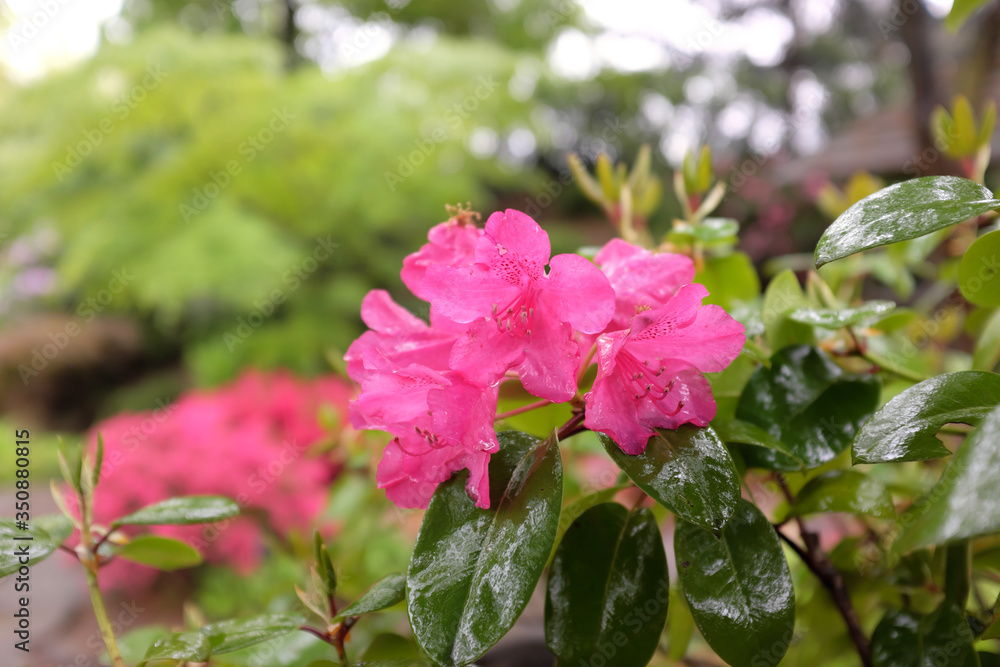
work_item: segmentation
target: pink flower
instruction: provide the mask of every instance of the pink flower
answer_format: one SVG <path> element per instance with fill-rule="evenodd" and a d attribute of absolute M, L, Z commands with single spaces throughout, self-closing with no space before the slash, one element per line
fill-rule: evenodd
<path fill-rule="evenodd" d="M 705 427 L 715 416 L 716 408 L 709 384 L 702 373 L 721 371 L 740 353 L 745 340 L 744 327 L 715 305 L 701 306 L 702 299 L 709 294 L 701 284 L 683 286 L 664 306 L 635 315 L 629 329 L 602 335 L 598 340 L 598 373 L 591 391 L 586 396 L 585 427 L 608 434 L 627 454 L 642 454 L 655 427 L 676 428 L 685 422 Z"/>
<path fill-rule="evenodd" d="M 460 266 L 475 262 L 475 251 L 478 240 L 484 232 L 474 225 L 469 215 L 457 215 L 448 221 L 432 227 L 428 233 L 429 242 L 418 251 L 405 258 L 401 275 L 403 283 L 419 298 L 429 300 L 422 285 L 429 266 Z"/>
<path fill-rule="evenodd" d="M 465 328 L 438 318 L 433 328 L 395 303 L 390 295 L 384 290 L 371 290 L 363 300 L 361 310 L 362 319 L 371 329 L 360 336 L 348 349 L 345 355 L 348 374 L 355 382 L 363 383 L 367 374 L 364 361 L 366 351 L 377 350 L 379 354 L 393 364 L 402 365 L 417 363 L 439 369 L 446 369 L 453 345 Z"/>
<path fill-rule="evenodd" d="M 368 371 L 359 396 L 350 406 L 351 422 L 357 428 L 385 430 L 396 437 L 387 446 L 377 472 L 378 487 L 387 489 L 388 498 L 401 507 L 426 507 L 436 486 L 449 478 L 452 473 L 467 468 L 470 472 L 467 489 L 471 498 L 481 507 L 489 507 L 488 477 L 485 473 L 490 455 L 500 448 L 493 425 L 497 406 L 499 387 L 482 388 L 471 384 L 460 374 L 452 371 L 440 371 L 419 364 L 397 367 L 375 350 L 367 350 L 364 362 Z"/>
<path fill-rule="evenodd" d="M 451 374 L 453 384 L 429 390 L 426 397 L 426 417 L 417 419 L 387 445 L 377 471 L 378 486 L 385 489 L 389 499 L 399 506 L 425 508 L 438 485 L 448 479 L 454 472 L 464 469 L 470 470 L 465 489 L 479 508 L 490 508 L 488 466 L 491 454 L 499 450 L 499 445 L 493 425 L 498 399 L 498 387 L 483 389 L 464 383 L 457 374 Z"/>
<path fill-rule="evenodd" d="M 421 288 L 434 308 L 447 319 L 470 325 L 467 333 L 458 340 L 450 356 L 450 367 L 464 374 L 473 384 L 487 386 L 495 383 L 510 369 L 516 369 L 527 392 L 554 401 L 568 401 L 576 391 L 575 375 L 579 365 L 579 349 L 572 330 L 593 334 L 603 331 L 614 313 L 614 293 L 606 277 L 592 264 L 578 255 L 564 254 L 552 258 L 548 235 L 526 214 L 510 209 L 492 214 L 476 246 L 475 263 L 463 267 L 429 266 Z"/>
<path fill-rule="evenodd" d="M 595 257 L 595 261 L 607 277 L 615 292 L 616 297 L 615 314 L 606 331 L 613 331 L 627 328 L 637 308 L 654 309 L 664 305 L 678 289 L 694 280 L 695 268 L 691 259 L 684 255 L 669 253 L 655 253 L 617 238 L 607 243 Z"/>
<path fill-rule="evenodd" d="M 280 535 L 308 531 L 325 507 L 329 486 L 339 471 L 339 464 L 309 451 L 329 434 L 318 424 L 320 408 L 332 408 L 335 413 L 345 415 L 352 388 L 338 377 L 303 381 L 283 372 L 261 373 L 251 370 L 229 385 L 212 390 L 188 392 L 172 404 L 155 411 L 117 415 L 96 425 L 90 433 L 90 447 L 95 447 L 98 432 L 106 443 L 101 478 L 95 497 L 95 519 L 102 524 L 147 505 L 178 495 L 224 495 L 236 501 L 245 512 L 239 517 L 210 526 L 165 526 L 152 529 L 155 533 L 184 540 L 201 550 L 209 561 L 228 563 L 244 574 L 254 568 L 264 551 L 261 522 Z M 115 587 L 135 588 L 151 582 L 157 571 L 123 561 L 114 561 L 102 570 L 102 580 Z"/>

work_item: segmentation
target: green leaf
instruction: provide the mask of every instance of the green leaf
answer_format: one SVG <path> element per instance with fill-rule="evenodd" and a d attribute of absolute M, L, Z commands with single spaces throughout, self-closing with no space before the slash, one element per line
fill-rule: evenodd
<path fill-rule="evenodd" d="M 934 436 L 943 425 L 950 423 L 974 424 L 1000 402 L 1000 375 L 979 371 L 961 371 L 933 377 L 909 388 L 894 397 L 873 416 L 860 430 L 853 445 L 853 463 L 874 463 L 924 460 L 949 455 L 949 450 Z"/>
<path fill-rule="evenodd" d="M 712 429 L 683 425 L 676 430 L 658 429 L 658 435 L 650 438 L 643 453 L 635 456 L 625 454 L 608 436 L 600 435 L 606 451 L 619 467 L 645 492 L 680 518 L 711 530 L 719 530 L 733 515 L 740 497 L 740 485 L 734 464 L 726 448 Z"/>
<path fill-rule="evenodd" d="M 952 176 L 927 176 L 889 186 L 859 201 L 838 217 L 824 233 L 816 248 L 815 259 L 817 267 L 863 250 L 922 236 L 964 221 L 999 207 L 1000 201 L 994 199 L 990 190 L 971 180 Z"/>
<path fill-rule="evenodd" d="M 246 619 L 232 619 L 211 624 L 202 628 L 198 631 L 207 638 L 211 646 L 211 656 L 235 651 L 285 635 L 295 631 L 307 620 L 299 614 L 266 614 Z"/>
<path fill-rule="evenodd" d="M 919 664 L 921 650 L 918 632 L 922 616 L 910 610 L 889 610 L 873 631 L 871 645 L 873 667 L 911 667 Z"/>
<path fill-rule="evenodd" d="M 21 565 L 29 565 L 44 559 L 56 550 L 72 533 L 73 525 L 70 519 L 61 514 L 42 516 L 28 521 L 28 530 L 20 530 L 12 519 L 0 519 L 0 578 L 17 572 Z M 26 562 L 21 562 L 21 558 L 26 558 Z"/>
<path fill-rule="evenodd" d="M 760 285 L 758 276 L 751 260 L 745 253 L 735 252 L 724 256 L 707 258 L 702 268 L 697 272 L 695 281 L 704 285 L 709 292 L 709 296 L 704 303 L 720 305 L 728 310 L 738 301 L 751 301 L 760 294 Z"/>
<path fill-rule="evenodd" d="M 979 335 L 975 345 L 973 356 L 973 369 L 977 370 L 990 371 L 994 370 L 1000 360 L 1000 307 L 991 314 Z"/>
<path fill-rule="evenodd" d="M 836 470 L 822 474 L 811 480 L 799 491 L 789 512 L 789 516 L 799 516 L 813 513 L 830 512 L 843 512 L 868 515 L 880 518 L 892 518 L 895 514 L 891 496 L 883 484 L 870 476 L 855 470 Z"/>
<path fill-rule="evenodd" d="M 868 320 L 873 320 L 893 310 L 897 306 L 894 302 L 886 300 L 872 300 L 854 307 L 837 309 L 801 308 L 790 313 L 789 318 L 800 323 L 832 330 L 859 324 Z"/>
<path fill-rule="evenodd" d="M 61 473 L 66 481 L 78 494 L 82 493 L 81 475 L 82 469 L 82 452 L 80 446 L 67 446 L 60 436 L 58 440 L 58 457 Z"/>
<path fill-rule="evenodd" d="M 376 661 L 395 660 L 410 660 L 411 664 L 432 664 L 428 661 L 420 659 L 420 649 L 412 639 L 393 633 L 380 633 L 374 637 L 362 656 L 362 663 L 369 664 Z"/>
<path fill-rule="evenodd" d="M 975 537 L 1000 531 L 1000 477 L 996 472 L 1000 467 L 1000 405 L 987 415 L 977 430 L 967 438 L 942 473 L 941 478 L 925 497 L 917 501 L 914 512 L 918 515 L 913 523 L 906 526 L 893 548 L 902 553 L 916 548 Z"/>
<path fill-rule="evenodd" d="M 777 664 L 788 648 L 794 629 L 795 599 L 789 569 L 776 532 L 765 516 L 749 502 L 741 500 L 737 513 L 719 535 L 684 522 L 678 522 L 674 536 L 675 557 L 683 591 L 697 626 L 712 649 L 729 664 L 738 667 L 757 667 Z"/>
<path fill-rule="evenodd" d="M 692 615 L 679 584 L 671 587 L 667 627 L 668 656 L 671 660 L 680 661 L 685 657 L 695 626 Z"/>
<path fill-rule="evenodd" d="M 114 521 L 112 525 L 183 525 L 209 523 L 239 515 L 239 506 L 230 499 L 219 496 L 189 496 L 172 498 L 148 506 Z"/>
<path fill-rule="evenodd" d="M 739 223 L 732 218 L 709 217 L 694 225 L 683 221 L 674 223 L 672 234 L 677 234 L 696 239 L 704 243 L 711 243 L 730 240 L 734 240 L 739 230 Z"/>
<path fill-rule="evenodd" d="M 986 234 L 977 239 L 966 251 L 959 265 L 959 287 L 963 296 L 971 303 L 988 308 L 1000 306 L 1000 229 Z"/>
<path fill-rule="evenodd" d="M 770 368 L 760 367 L 754 372 L 741 395 L 736 412 L 736 418 L 759 426 L 780 442 L 795 458 L 770 449 L 755 447 L 742 450 L 747 465 L 778 470 L 798 470 L 801 466 L 798 460 L 807 467 L 814 467 L 833 459 L 851 443 L 858 429 L 873 412 L 879 402 L 879 382 L 873 376 L 857 376 L 845 372 L 818 349 L 807 346 L 794 346 L 783 349 L 773 356 Z"/>
<path fill-rule="evenodd" d="M 182 541 L 156 535 L 141 535 L 132 539 L 126 544 L 116 549 L 116 555 L 126 560 L 158 569 L 164 571 L 170 571 L 197 566 L 202 563 L 202 556 L 195 548 Z"/>
<path fill-rule="evenodd" d="M 632 486 L 630 482 L 625 482 L 581 496 L 564 506 L 560 514 L 558 531 L 549 560 L 549 565 L 554 556 L 558 545 L 562 540 L 563 536 L 573 522 L 585 512 L 591 508 L 599 504 L 612 501 L 617 493 Z"/>
<path fill-rule="evenodd" d="M 402 602 L 405 598 L 406 575 L 398 573 L 394 573 L 386 576 L 374 584 L 356 601 L 339 612 L 335 618 L 335 620 L 367 613 L 377 612 Z"/>
<path fill-rule="evenodd" d="M 180 633 L 175 633 L 157 640 L 150 646 L 140 667 L 146 663 L 164 660 L 181 661 L 201 663 L 206 662 L 211 654 L 209 639 L 200 630 Z"/>
<path fill-rule="evenodd" d="M 890 610 L 883 618 L 873 632 L 871 646 L 873 667 L 979 667 L 973 647 L 973 634 L 965 615 L 958 606 L 946 601 L 936 610 L 929 615 L 923 616 L 911 610 Z"/>
<path fill-rule="evenodd" d="M 545 631 L 547 644 L 562 665 L 590 664 L 594 658 L 600 656 L 605 667 L 628 667 L 647 664 L 655 651 L 667 616 L 669 597 L 669 579 L 663 541 L 653 514 L 647 508 L 630 512 L 617 503 L 603 503 L 589 509 L 573 522 L 557 550 L 549 574 L 545 607 Z"/>
<path fill-rule="evenodd" d="M 337 591 L 337 576 L 327 549 L 322 537 L 318 530 L 314 535 L 314 555 L 316 562 L 316 569 L 323 584 L 321 592 L 328 597 Z"/>
<path fill-rule="evenodd" d="M 465 665 L 477 659 L 505 635 L 523 611 L 549 557 L 558 526 L 562 492 L 561 459 L 554 434 L 541 442 L 519 432 L 500 432 L 500 451 L 490 458 L 491 509 L 477 509 L 465 492 L 465 472 L 440 485 L 430 502 L 419 533 L 407 575 L 408 612 L 414 636 L 427 654 L 440 665 Z"/>
<path fill-rule="evenodd" d="M 750 445 L 774 450 L 792 458 L 801 464 L 792 452 L 787 449 L 784 444 L 775 438 L 767 431 L 755 424 L 737 419 L 723 419 L 721 420 L 713 420 L 711 426 L 723 442 Z"/>
<path fill-rule="evenodd" d="M 93 467 L 91 488 L 95 488 L 99 482 L 103 463 L 104 451 L 104 442 L 101 433 L 98 433 L 97 445 Z"/>
<path fill-rule="evenodd" d="M 816 340 L 811 327 L 788 319 L 788 314 L 800 308 L 808 306 L 808 302 L 795 274 L 791 269 L 786 269 L 774 277 L 766 288 L 761 312 L 761 316 L 765 329 L 765 339 L 772 350 L 777 351 L 794 344 L 811 344 Z"/>

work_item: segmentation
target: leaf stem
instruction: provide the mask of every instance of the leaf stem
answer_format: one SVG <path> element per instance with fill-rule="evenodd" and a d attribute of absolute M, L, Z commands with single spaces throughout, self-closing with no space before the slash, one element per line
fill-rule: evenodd
<path fill-rule="evenodd" d="M 113 667 L 125 667 L 125 664 L 119 652 L 98 584 L 96 570 L 91 568 L 89 563 L 84 563 L 91 601 L 104 643 L 109 655 Z"/>

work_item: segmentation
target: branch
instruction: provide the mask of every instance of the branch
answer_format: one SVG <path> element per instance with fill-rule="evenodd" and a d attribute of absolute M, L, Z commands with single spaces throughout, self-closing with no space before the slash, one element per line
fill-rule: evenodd
<path fill-rule="evenodd" d="M 816 576 L 828 591 L 844 620 L 849 634 L 864 667 L 872 667 L 870 648 L 867 637 L 861 627 L 859 619 L 851 601 L 841 573 L 836 569 L 820 546 L 818 536 L 807 529 L 801 517 L 795 517 L 805 546 L 804 550 L 775 526 L 776 532 L 790 547 Z M 792 497 L 783 478 L 779 473 L 776 478 L 780 487 L 791 503 Z"/>

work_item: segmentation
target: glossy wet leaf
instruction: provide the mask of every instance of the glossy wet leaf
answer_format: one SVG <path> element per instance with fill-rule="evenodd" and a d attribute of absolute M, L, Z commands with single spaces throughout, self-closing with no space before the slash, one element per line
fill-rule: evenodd
<path fill-rule="evenodd" d="M 984 307 L 1000 307 L 1000 229 L 986 234 L 977 239 L 966 251 L 959 265 L 959 285 L 962 295 L 971 303 Z"/>
<path fill-rule="evenodd" d="M 990 190 L 970 180 L 952 176 L 927 176 L 906 181 L 886 187 L 854 204 L 831 224 L 817 244 L 815 259 L 817 267 L 863 250 L 922 236 L 964 221 L 999 207 L 1000 203 Z"/>
<path fill-rule="evenodd" d="M 211 646 L 211 654 L 215 655 L 235 651 L 294 632 L 307 620 L 299 614 L 267 614 L 245 619 L 232 619 L 211 624 L 201 628 L 199 632 L 208 638 Z"/>
<path fill-rule="evenodd" d="M 155 641 L 148 650 L 142 664 L 159 662 L 164 660 L 193 662 L 197 663 L 207 661 L 212 652 L 208 637 L 198 631 L 175 633 Z"/>
<path fill-rule="evenodd" d="M 858 463 L 873 463 L 924 460 L 949 455 L 949 451 L 935 435 L 942 426 L 949 423 L 974 424 L 1000 402 L 1000 375 L 978 371 L 961 371 L 937 376 L 908 388 L 893 398 L 874 415 L 860 430 L 853 445 L 853 462 Z"/>
<path fill-rule="evenodd" d="M 871 643 L 872 661 L 874 667 L 912 667 L 919 664 L 920 656 L 920 641 L 918 635 L 921 615 L 909 610 L 892 610 L 887 612 L 873 632 Z"/>
<path fill-rule="evenodd" d="M 185 542 L 157 535 L 141 535 L 132 539 L 126 544 L 118 548 L 116 552 L 117 556 L 126 560 L 158 569 L 164 571 L 170 571 L 197 566 L 203 561 L 202 556 L 196 549 Z"/>
<path fill-rule="evenodd" d="M 812 328 L 807 325 L 791 320 L 789 314 L 798 309 L 808 307 L 808 302 L 795 273 L 790 269 L 786 269 L 772 278 L 765 291 L 761 314 L 765 329 L 765 339 L 771 350 L 777 351 L 791 345 L 814 343 L 815 337 Z"/>
<path fill-rule="evenodd" d="M 892 518 L 895 514 L 891 496 L 885 486 L 875 478 L 855 470 L 836 470 L 822 474 L 811 480 L 796 494 L 795 501 L 789 512 L 789 516 L 798 516 L 826 512 L 842 512 L 867 515 L 879 518 Z"/>
<path fill-rule="evenodd" d="M 979 665 L 973 646 L 973 633 L 961 609 L 952 603 L 944 602 L 937 610 L 925 616 L 906 610 L 894 610 L 887 613 L 873 632 L 871 646 L 873 667 L 975 667 Z"/>
<path fill-rule="evenodd" d="M 649 439 L 645 452 L 636 456 L 625 454 L 608 436 L 600 436 L 605 449 L 618 466 L 645 492 L 680 518 L 708 529 L 717 530 L 727 522 L 734 512 L 740 496 L 740 486 L 734 463 L 722 442 L 710 427 L 700 428 L 689 425 L 683 425 L 676 430 L 658 429 L 658 435 Z"/>
<path fill-rule="evenodd" d="M 54 552 L 72 534 L 73 526 L 71 520 L 63 515 L 48 515 L 30 519 L 27 523 L 28 530 L 20 530 L 14 521 L 9 519 L 0 519 L 0 578 L 18 571 L 20 565 L 29 565 L 44 559 Z M 20 562 L 23 557 L 27 562 Z"/>
<path fill-rule="evenodd" d="M 893 548 L 903 552 L 916 548 L 1000 532 L 1000 477 L 997 473 L 1000 468 L 1000 405 L 987 415 L 981 424 L 964 442 L 942 473 L 939 480 L 926 496 L 917 501 L 920 511 L 915 511 L 916 521 L 906 526 Z"/>
<path fill-rule="evenodd" d="M 339 619 L 382 610 L 402 602 L 405 598 L 406 575 L 399 573 L 395 573 L 386 576 L 374 584 L 356 601 L 339 612 L 335 618 Z"/>
<path fill-rule="evenodd" d="M 239 515 L 239 506 L 232 500 L 219 496 L 189 496 L 168 499 L 148 506 L 115 521 L 113 525 L 183 525 L 209 523 Z"/>
<path fill-rule="evenodd" d="M 573 522 L 585 512 L 596 505 L 612 501 L 619 492 L 632 486 L 630 481 L 584 495 L 565 505 L 561 511 L 556 539 L 549 560 L 550 564 L 565 533 Z"/>
<path fill-rule="evenodd" d="M 832 459 L 849 446 L 861 425 L 871 416 L 879 402 L 879 382 L 871 376 L 857 376 L 845 372 L 820 350 L 807 346 L 794 346 L 783 349 L 773 356 L 771 368 L 761 367 L 756 370 L 746 385 L 737 407 L 736 417 L 764 429 L 794 455 L 795 459 L 772 449 L 754 447 L 742 449 L 747 465 L 778 470 L 796 470 L 801 467 L 799 461 L 807 467 L 814 467 Z"/>
<path fill-rule="evenodd" d="M 794 630 L 795 600 L 789 569 L 776 532 L 765 516 L 749 502 L 741 500 L 737 513 L 721 532 L 721 536 L 684 522 L 678 522 L 674 539 L 676 563 L 684 594 L 697 626 L 712 649 L 730 665 L 752 667 L 777 664 L 786 652 Z"/>
<path fill-rule="evenodd" d="M 797 322 L 830 330 L 834 330 L 874 320 L 892 311 L 896 306 L 894 302 L 886 300 L 872 300 L 856 306 L 837 309 L 805 308 L 796 309 L 789 314 L 789 318 Z"/>
<path fill-rule="evenodd" d="M 575 520 L 565 534 L 558 548 L 549 573 L 545 609 L 546 643 L 563 665 L 592 664 L 595 658 L 600 658 L 605 667 L 628 667 L 647 664 L 655 651 L 667 616 L 669 597 L 669 579 L 663 542 L 656 520 L 647 508 L 630 512 L 618 503 L 603 503 L 590 508 Z"/>
<path fill-rule="evenodd" d="M 407 575 L 408 612 L 414 636 L 428 655 L 441 665 L 465 665 L 477 659 L 505 635 L 523 611 L 549 557 L 557 531 L 562 493 L 561 459 L 554 435 L 540 443 L 523 433 L 500 432 L 500 451 L 490 458 L 491 509 L 477 509 L 464 490 L 464 473 L 439 486 L 429 505 L 420 530 Z"/>
<path fill-rule="evenodd" d="M 780 452 L 794 459 L 796 458 L 784 445 L 767 431 L 755 424 L 737 419 L 718 420 L 712 422 L 711 426 L 723 442 L 748 445 L 765 448 Z"/>

